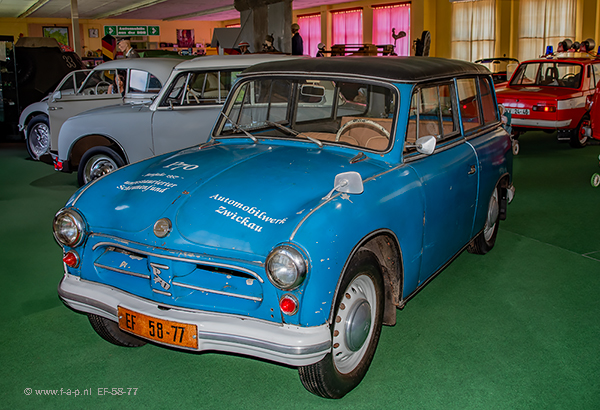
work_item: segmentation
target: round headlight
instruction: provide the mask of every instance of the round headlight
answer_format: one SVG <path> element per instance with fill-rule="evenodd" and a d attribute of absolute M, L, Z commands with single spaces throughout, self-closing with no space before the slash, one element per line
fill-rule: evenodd
<path fill-rule="evenodd" d="M 266 272 L 271 282 L 277 287 L 284 290 L 290 290 L 299 286 L 305 278 L 307 270 L 307 263 L 305 259 L 298 250 L 290 246 L 283 245 L 274 249 L 267 258 L 266 263 Z"/>
<path fill-rule="evenodd" d="M 72 209 L 63 209 L 56 214 L 53 223 L 53 229 L 55 238 L 59 244 L 71 247 L 75 247 L 81 243 L 84 237 L 85 232 L 84 229 L 85 225 L 82 216 L 77 212 Z"/>

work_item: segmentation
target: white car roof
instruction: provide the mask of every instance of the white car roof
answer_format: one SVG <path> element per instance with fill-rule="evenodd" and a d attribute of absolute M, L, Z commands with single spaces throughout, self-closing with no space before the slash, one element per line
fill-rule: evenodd
<path fill-rule="evenodd" d="M 217 69 L 236 68 L 245 68 L 260 63 L 279 60 L 285 60 L 298 58 L 302 58 L 302 56 L 294 56 L 282 54 L 255 53 L 257 54 L 233 55 L 217 55 L 203 56 L 181 62 L 175 67 L 174 71 L 181 71 L 199 69 L 209 69 L 213 68 Z"/>
<path fill-rule="evenodd" d="M 145 58 L 127 58 L 108 61 L 100 64 L 93 69 L 92 71 L 118 69 L 136 69 L 149 72 L 159 79 L 163 85 L 164 85 L 174 67 L 178 64 L 182 62 L 182 59 L 176 58 L 160 58 L 149 57 Z"/>
<path fill-rule="evenodd" d="M 163 87 L 157 97 L 151 105 L 150 109 L 155 110 L 164 96 L 168 91 L 175 78 L 183 72 L 189 71 L 233 69 L 239 69 L 243 70 L 251 66 L 261 63 L 268 62 L 307 58 L 302 56 L 294 56 L 283 54 L 255 53 L 257 54 L 235 55 L 212 55 L 199 57 L 181 62 L 173 69 L 171 75 L 166 83 L 163 83 Z"/>

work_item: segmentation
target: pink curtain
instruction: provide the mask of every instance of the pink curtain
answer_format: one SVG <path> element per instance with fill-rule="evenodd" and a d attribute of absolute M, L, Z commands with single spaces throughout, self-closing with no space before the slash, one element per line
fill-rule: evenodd
<path fill-rule="evenodd" d="M 352 10 L 347 10 L 336 12 L 332 12 L 332 23 L 333 37 L 332 35 L 333 44 L 362 44 L 363 40 L 363 35 L 362 31 L 363 27 L 362 20 L 362 9 L 354 9 Z"/>
<path fill-rule="evenodd" d="M 392 35 L 392 28 L 395 28 L 396 36 L 402 31 L 406 32 L 406 37 L 396 40 L 396 46 L 395 51 L 398 56 L 406 56 L 410 55 L 411 50 L 410 15 L 410 3 L 404 3 L 402 4 L 397 4 L 373 7 L 373 43 L 377 45 L 394 44 L 394 39 Z"/>
<path fill-rule="evenodd" d="M 314 14 L 301 16 L 298 17 L 298 23 L 300 27 L 300 35 L 302 36 L 304 49 L 302 54 L 315 57 L 318 50 L 318 45 L 321 41 L 321 16 L 319 12 L 318 14 Z"/>

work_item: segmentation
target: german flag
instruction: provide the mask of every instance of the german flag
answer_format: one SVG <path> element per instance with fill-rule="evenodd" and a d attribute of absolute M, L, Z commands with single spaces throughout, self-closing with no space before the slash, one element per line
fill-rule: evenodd
<path fill-rule="evenodd" d="M 102 55 L 104 61 L 109 61 L 114 59 L 116 54 L 116 38 L 110 35 L 107 35 L 102 38 Z"/>

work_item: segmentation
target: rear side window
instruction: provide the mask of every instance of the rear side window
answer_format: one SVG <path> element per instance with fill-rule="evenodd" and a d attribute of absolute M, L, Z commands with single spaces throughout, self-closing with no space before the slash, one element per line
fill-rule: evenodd
<path fill-rule="evenodd" d="M 210 72 L 198 72 L 190 73 L 190 79 L 185 91 L 185 95 L 183 99 L 183 105 L 200 105 L 223 104 L 231 88 L 241 71 L 212 71 Z"/>
<path fill-rule="evenodd" d="M 492 87 L 488 79 L 481 77 L 479 79 L 482 108 L 484 124 L 487 124 L 495 122 L 498 120 L 496 106 L 494 102 L 494 98 L 492 92 Z"/>
<path fill-rule="evenodd" d="M 465 131 L 467 131 L 482 125 L 477 90 L 476 79 L 472 78 L 462 79 L 457 80 L 460 113 L 463 127 Z"/>

